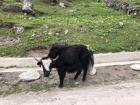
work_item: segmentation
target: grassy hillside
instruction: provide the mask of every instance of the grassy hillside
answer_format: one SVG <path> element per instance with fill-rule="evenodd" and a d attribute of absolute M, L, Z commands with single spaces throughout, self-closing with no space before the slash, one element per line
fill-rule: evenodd
<path fill-rule="evenodd" d="M 5 28 L 0 28 L 0 36 L 8 36 L 13 37 L 20 38 L 20 43 L 13 45 L 9 47 L 0 47 L 0 56 L 23 56 L 29 48 L 37 46 L 42 45 L 49 45 L 53 43 L 60 42 L 71 44 L 75 44 L 80 43 L 88 45 L 96 52 L 94 53 L 108 52 L 129 51 L 133 51 L 140 50 L 140 19 L 137 19 L 130 15 L 125 14 L 124 12 L 120 11 L 113 10 L 105 6 L 105 4 L 97 1 L 97 0 L 76 0 L 68 3 L 70 7 L 64 8 L 57 6 L 52 6 L 45 4 L 39 0 L 32 0 L 35 9 L 45 13 L 45 15 L 33 17 L 29 16 L 25 14 L 9 13 L 4 12 L 0 9 L 0 24 L 10 22 L 18 24 L 16 25 L 21 25 L 25 27 L 25 31 L 21 34 L 17 34 L 9 29 Z M 5 3 L 15 3 L 13 0 L 5 0 Z M 135 0 L 136 4 L 134 2 L 131 2 L 139 7 L 139 0 Z M 64 34 L 66 30 L 68 30 L 68 34 Z M 16 3 L 17 5 L 23 5 L 20 3 Z M 52 35 L 47 34 L 52 32 Z"/>

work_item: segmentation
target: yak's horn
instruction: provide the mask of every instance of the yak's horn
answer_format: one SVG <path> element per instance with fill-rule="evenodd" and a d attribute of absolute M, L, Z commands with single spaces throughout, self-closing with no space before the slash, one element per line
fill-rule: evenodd
<path fill-rule="evenodd" d="M 34 58 L 37 62 L 41 61 L 35 57 Z"/>
<path fill-rule="evenodd" d="M 54 59 L 52 60 L 55 61 L 60 57 L 58 56 Z"/>

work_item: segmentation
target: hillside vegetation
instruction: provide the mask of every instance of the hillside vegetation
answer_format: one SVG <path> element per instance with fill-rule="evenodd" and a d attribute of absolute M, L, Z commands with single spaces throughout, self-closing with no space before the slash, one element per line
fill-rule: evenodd
<path fill-rule="evenodd" d="M 39 11 L 44 13 L 43 15 L 39 15 L 34 17 L 26 14 L 20 13 L 14 13 L 4 12 L 0 8 L 0 37 L 13 37 L 19 39 L 19 42 L 10 46 L 0 46 L 0 56 L 24 56 L 29 49 L 37 46 L 50 45 L 54 43 L 59 42 L 70 44 L 84 44 L 90 46 L 95 53 L 110 52 L 129 51 L 133 51 L 140 50 L 140 19 L 135 18 L 131 15 L 126 14 L 122 11 L 117 11 L 107 7 L 103 2 L 97 2 L 97 0 L 76 0 L 67 2 L 68 7 L 64 8 L 57 5 L 54 6 L 46 4 L 40 0 L 32 0 L 33 5 L 35 9 Z M 19 26 L 23 26 L 25 28 L 23 33 L 17 33 L 10 28 L 9 23 Z M 15 4 L 21 6 L 22 2 L 17 3 L 15 0 L 4 0 L 4 4 Z M 140 6 L 139 0 L 134 0 L 132 1 L 128 0 L 124 1 L 134 4 L 132 5 Z M 120 0 L 123 1 L 125 0 Z"/>

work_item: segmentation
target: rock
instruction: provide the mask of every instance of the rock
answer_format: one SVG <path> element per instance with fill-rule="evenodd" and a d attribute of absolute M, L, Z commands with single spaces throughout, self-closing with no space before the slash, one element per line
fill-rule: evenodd
<path fill-rule="evenodd" d="M 120 2 L 116 0 L 105 0 L 106 6 L 107 6 L 114 9 L 118 10 L 122 10 L 126 12 L 128 14 L 133 14 L 135 17 L 140 18 L 140 8 L 138 7 L 132 6 L 125 2 Z"/>
<path fill-rule="evenodd" d="M 53 32 L 50 31 L 48 34 L 49 35 L 53 35 Z"/>
<path fill-rule="evenodd" d="M 129 5 L 129 4 L 125 2 L 123 3 L 122 4 L 121 9 L 125 11 L 126 12 L 127 12 Z"/>
<path fill-rule="evenodd" d="M 55 33 L 55 35 L 59 35 L 59 33 Z"/>
<path fill-rule="evenodd" d="M 37 70 L 29 70 L 31 71 L 24 72 L 19 75 L 20 80 L 25 81 L 29 81 L 36 80 L 40 78 L 40 75 Z"/>
<path fill-rule="evenodd" d="M 135 70 L 139 71 L 140 69 L 140 64 L 134 64 L 129 67 L 133 70 Z"/>
<path fill-rule="evenodd" d="M 119 26 L 122 27 L 124 26 L 124 23 L 123 22 L 119 22 Z"/>
<path fill-rule="evenodd" d="M 22 10 L 22 12 L 29 14 L 27 15 L 35 16 L 36 14 L 36 12 L 34 11 L 32 3 L 28 0 L 24 0 Z"/>
<path fill-rule="evenodd" d="M 9 12 L 13 12 L 17 13 L 22 12 L 22 8 L 18 6 L 14 5 L 5 5 L 2 9 L 4 10 L 2 11 Z"/>
<path fill-rule="evenodd" d="M 13 29 L 17 34 L 23 33 L 24 31 L 24 27 L 22 26 L 14 26 Z"/>
<path fill-rule="evenodd" d="M 23 10 L 28 10 L 32 11 L 32 3 L 28 0 L 24 0 L 23 3 L 22 11 Z"/>
<path fill-rule="evenodd" d="M 115 6 L 116 2 L 115 0 L 105 0 L 107 6 L 113 8 Z"/>
<path fill-rule="evenodd" d="M 60 2 L 59 5 L 60 7 L 65 8 L 65 4 L 62 2 Z"/>
<path fill-rule="evenodd" d="M 43 34 L 38 32 L 36 32 L 32 34 L 32 37 L 37 38 L 42 38 L 43 36 Z"/>
<path fill-rule="evenodd" d="M 64 31 L 65 35 L 68 34 L 69 30 L 66 30 Z"/>
<path fill-rule="evenodd" d="M 79 85 L 80 83 L 79 82 L 75 82 L 75 85 Z"/>

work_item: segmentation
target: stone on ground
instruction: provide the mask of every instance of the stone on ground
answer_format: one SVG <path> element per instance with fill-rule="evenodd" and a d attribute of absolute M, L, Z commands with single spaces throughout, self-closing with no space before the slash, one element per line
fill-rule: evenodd
<path fill-rule="evenodd" d="M 40 75 L 37 70 L 29 70 L 31 71 L 24 72 L 19 75 L 20 80 L 25 81 L 29 81 L 36 80 L 40 78 Z"/>
<path fill-rule="evenodd" d="M 134 64 L 130 66 L 131 69 L 136 70 L 140 70 L 140 64 Z"/>
<path fill-rule="evenodd" d="M 65 4 L 62 2 L 60 2 L 59 5 L 60 7 L 65 8 Z"/>
<path fill-rule="evenodd" d="M 14 5 L 10 5 L 12 4 L 8 5 L 10 4 L 6 5 L 3 7 L 3 11 L 8 12 L 13 12 L 17 13 L 22 12 L 22 8 L 18 6 Z"/>
<path fill-rule="evenodd" d="M 22 26 L 14 26 L 13 29 L 17 34 L 23 33 L 24 31 L 24 27 Z"/>

